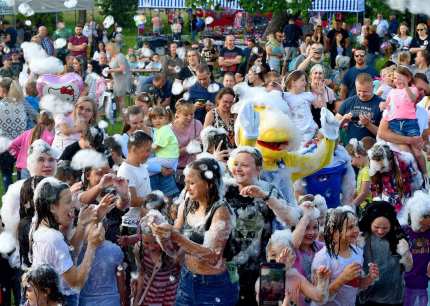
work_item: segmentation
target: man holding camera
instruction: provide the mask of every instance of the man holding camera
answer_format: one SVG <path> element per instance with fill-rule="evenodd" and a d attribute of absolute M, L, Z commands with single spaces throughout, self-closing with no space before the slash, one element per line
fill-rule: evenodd
<path fill-rule="evenodd" d="M 356 95 L 349 98 L 344 101 L 335 117 L 340 121 L 341 128 L 345 128 L 346 135 L 345 144 L 349 143 L 350 139 L 355 138 L 359 140 L 366 136 L 376 137 L 378 127 L 382 117 L 382 113 L 379 106 L 382 101 L 381 98 L 373 93 L 373 83 L 371 75 L 364 73 L 360 73 L 355 80 L 355 85 Z"/>
<path fill-rule="evenodd" d="M 314 42 L 309 50 L 309 53 L 307 58 L 305 59 L 298 65 L 297 69 L 305 71 L 308 75 L 310 75 L 310 71 L 313 66 L 319 64 L 323 66 L 325 79 L 329 80 L 330 78 L 331 80 L 332 70 L 329 66 L 325 64 L 323 60 L 324 60 L 323 54 L 324 52 L 324 48 L 322 44 L 317 42 Z M 325 84 L 329 85 L 329 83 Z"/>

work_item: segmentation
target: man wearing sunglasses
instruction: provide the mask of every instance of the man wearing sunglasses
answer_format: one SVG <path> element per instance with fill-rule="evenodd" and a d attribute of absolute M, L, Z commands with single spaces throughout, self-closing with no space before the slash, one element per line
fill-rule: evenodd
<path fill-rule="evenodd" d="M 371 67 L 366 64 L 366 52 L 363 47 L 359 47 L 355 49 L 353 56 L 355 61 L 355 66 L 348 69 L 343 78 L 340 90 L 340 100 L 344 100 L 349 97 L 354 96 L 356 93 L 355 83 L 357 75 L 362 74 L 360 73 L 365 73 L 369 74 L 373 78 L 379 75 L 375 68 Z"/>
<path fill-rule="evenodd" d="M 419 23 L 416 28 L 417 36 L 412 40 L 409 51 L 414 54 L 415 54 L 421 50 L 426 50 L 430 51 L 430 37 L 428 34 L 428 28 L 426 24 L 424 23 Z"/>

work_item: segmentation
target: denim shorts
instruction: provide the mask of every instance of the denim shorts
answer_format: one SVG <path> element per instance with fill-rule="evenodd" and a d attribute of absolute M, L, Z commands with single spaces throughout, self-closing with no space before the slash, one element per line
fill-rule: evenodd
<path fill-rule="evenodd" d="M 389 128 L 395 133 L 399 135 L 411 137 L 414 136 L 420 136 L 420 131 L 417 119 L 394 119 L 390 121 L 389 122 Z"/>
<path fill-rule="evenodd" d="M 194 274 L 185 267 L 182 267 L 181 272 L 179 286 L 177 290 L 176 301 L 175 306 L 235 306 L 239 297 L 239 283 L 231 283 L 228 271 L 222 273 L 217 275 L 204 275 Z"/>

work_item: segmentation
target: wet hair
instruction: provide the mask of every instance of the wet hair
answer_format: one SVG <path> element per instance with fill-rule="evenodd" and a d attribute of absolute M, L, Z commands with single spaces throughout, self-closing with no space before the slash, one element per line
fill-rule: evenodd
<path fill-rule="evenodd" d="M 356 214 L 349 209 L 345 207 L 339 207 L 334 209 L 333 209 L 328 212 L 325 224 L 324 233 L 324 239 L 327 251 L 330 257 L 334 257 L 337 258 L 340 250 L 340 246 L 339 242 L 334 242 L 334 235 L 338 232 L 340 236 L 343 231 L 343 227 L 346 221 L 348 223 L 348 219 L 352 217 L 356 219 Z"/>
<path fill-rule="evenodd" d="M 367 156 L 367 150 L 366 150 L 362 141 L 359 141 L 355 138 L 351 138 L 353 139 L 350 139 L 349 143 L 345 148 L 349 154 L 353 157 L 357 155 L 363 156 Z"/>
<path fill-rule="evenodd" d="M 230 157 L 233 163 L 238 154 L 245 153 L 251 155 L 251 156 L 254 160 L 256 167 L 261 168 L 263 165 L 263 157 L 260 151 L 256 148 L 248 146 L 242 146 L 235 149 L 230 153 Z M 229 161 L 228 165 L 229 163 L 230 165 L 230 159 Z"/>
<path fill-rule="evenodd" d="M 111 137 L 106 137 L 104 141 L 104 145 L 112 152 L 114 152 L 119 155 L 122 156 L 122 150 L 121 146 L 114 138 L 114 137 L 109 136 Z"/>
<path fill-rule="evenodd" d="M 82 132 L 82 137 L 89 142 L 90 146 L 96 150 L 98 150 L 102 147 L 104 138 L 104 134 L 103 130 L 96 126 L 91 126 L 87 128 Z"/>
<path fill-rule="evenodd" d="M 222 140 L 226 146 L 228 143 L 228 139 L 226 130 L 223 128 L 216 128 L 212 126 L 209 126 L 201 130 L 200 137 L 200 138 L 202 142 L 204 152 L 208 152 L 208 150 L 213 148 L 217 148 L 217 147 Z"/>
<path fill-rule="evenodd" d="M 30 146 L 28 150 L 27 161 L 27 167 L 29 171 L 32 176 L 35 175 L 35 171 L 34 167 L 35 167 L 39 158 L 42 154 L 46 154 L 51 157 L 53 158 L 57 158 L 57 152 L 52 149 L 50 145 L 43 140 L 41 139 L 36 139 Z M 55 171 L 57 169 L 54 169 L 54 173 Z M 56 168 L 56 164 L 55 162 L 55 166 Z"/>
<path fill-rule="evenodd" d="M 34 201 L 34 192 L 37 184 L 45 178 L 44 176 L 34 176 L 25 180 L 21 188 L 20 193 L 20 209 L 19 213 L 21 219 L 28 217 L 32 218 L 35 212 Z"/>
<path fill-rule="evenodd" d="M 18 238 L 20 253 L 19 251 L 21 263 L 31 267 L 31 263 L 28 256 L 30 249 L 29 238 L 29 234 L 31 226 L 32 219 L 34 215 L 35 211 L 34 203 L 33 199 L 34 195 L 34 191 L 37 185 L 40 181 L 45 178 L 42 176 L 34 176 L 24 181 L 20 194 L 20 210 L 19 208 L 20 220 L 18 226 Z"/>
<path fill-rule="evenodd" d="M 388 241 L 390 245 L 390 249 L 393 255 L 397 254 L 397 245 L 400 239 L 405 238 L 406 236 L 401 227 L 397 218 L 397 215 L 394 208 L 390 203 L 383 201 L 375 201 L 366 206 L 359 224 L 360 231 L 367 236 L 370 236 L 372 232 L 371 227 L 373 221 L 379 217 L 385 217 L 389 221 L 390 225 L 390 230 L 384 238 Z"/>
<path fill-rule="evenodd" d="M 235 93 L 233 89 L 225 87 L 220 90 L 216 96 L 215 100 L 217 105 L 218 101 L 222 99 L 224 95 L 233 95 L 231 96 L 235 97 Z"/>
<path fill-rule="evenodd" d="M 59 280 L 59 276 L 55 270 L 51 266 L 47 264 L 43 264 L 31 269 L 31 270 L 26 273 L 24 278 L 27 283 L 37 290 L 36 297 L 41 291 L 47 294 L 48 301 L 52 302 L 56 302 L 62 304 L 64 301 L 64 297 L 60 290 Z"/>
<path fill-rule="evenodd" d="M 187 166 L 184 171 L 186 176 L 190 170 L 194 170 L 198 172 L 201 179 L 205 181 L 208 185 L 207 198 L 208 204 L 206 212 L 209 212 L 213 204 L 221 199 L 221 195 L 223 191 L 222 170 L 220 165 L 215 159 L 211 158 L 202 158 L 194 161 Z M 190 211 L 195 211 L 198 207 L 198 203 L 193 200 L 190 207 Z"/>
<path fill-rule="evenodd" d="M 71 184 L 76 182 L 79 181 L 81 175 L 81 171 L 76 170 L 71 167 L 71 161 L 64 160 L 60 160 L 57 164 L 57 171 L 55 177 L 61 181 L 67 183 L 67 184 Z"/>
<path fill-rule="evenodd" d="M 59 225 L 51 211 L 51 206 L 57 205 L 60 199 L 60 195 L 62 191 L 66 190 L 70 187 L 65 183 L 60 181 L 52 177 L 47 177 L 40 182 L 37 186 L 34 193 L 34 202 L 35 208 L 37 215 L 36 229 L 44 219 L 50 227 L 54 229 L 59 230 Z"/>
<path fill-rule="evenodd" d="M 132 147 L 140 147 L 146 144 L 151 143 L 152 143 L 153 140 L 151 136 L 147 134 L 143 131 L 141 130 L 139 130 L 132 133 L 129 138 L 127 147 L 130 153 Z"/>

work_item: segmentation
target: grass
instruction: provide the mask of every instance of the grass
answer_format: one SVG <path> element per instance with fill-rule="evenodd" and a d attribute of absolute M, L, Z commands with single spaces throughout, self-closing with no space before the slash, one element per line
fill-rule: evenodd
<path fill-rule="evenodd" d="M 124 28 L 123 32 L 124 42 L 124 46 L 122 52 L 127 53 L 128 48 L 137 48 L 137 27 L 132 27 L 130 28 Z M 62 12 L 62 18 L 67 26 L 71 28 L 75 25 L 75 21 L 78 17 L 78 14 L 74 12 Z M 123 122 L 116 122 L 112 125 L 110 125 L 107 129 L 108 134 L 111 135 L 122 132 Z M 152 30 L 151 18 L 149 10 L 145 10 L 144 13 L 147 17 L 147 21 L 145 25 L 145 34 L 149 35 Z M 95 9 L 95 10 L 87 12 L 87 16 L 93 16 L 95 21 L 99 23 L 103 21 L 104 16 L 102 16 L 99 10 Z M 165 34 L 170 33 L 170 27 L 168 24 L 167 15 L 163 12 L 159 12 L 163 23 L 163 31 Z M 185 34 L 189 34 L 189 29 L 188 24 L 189 18 L 188 14 L 184 11 L 182 11 L 182 16 L 184 19 L 184 27 L 183 31 Z M 0 208 L 2 204 L 2 198 L 4 191 L 3 184 L 1 179 L 0 183 Z M 131 105 L 132 103 L 131 97 L 127 97 L 126 100 L 127 105 Z M 187 39 L 188 35 L 183 35 L 183 38 Z M 16 181 L 16 175 L 14 175 L 13 180 Z M 6 18 L 12 21 L 11 16 Z M 0 172 L 0 174 L 0 180 L 2 177 Z"/>

